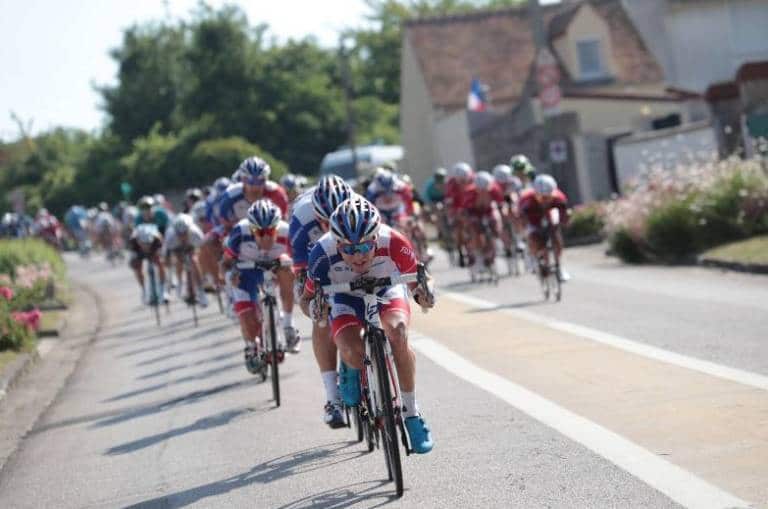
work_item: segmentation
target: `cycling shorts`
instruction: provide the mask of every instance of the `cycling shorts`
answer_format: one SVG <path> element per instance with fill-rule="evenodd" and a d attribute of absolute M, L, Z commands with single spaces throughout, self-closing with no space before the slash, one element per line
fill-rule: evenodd
<path fill-rule="evenodd" d="M 349 294 L 335 294 L 332 299 L 330 317 L 331 322 L 332 336 L 335 340 L 339 332 L 351 326 L 362 326 L 365 318 L 365 303 L 363 297 Z M 378 309 L 380 316 L 392 312 L 398 312 L 404 314 L 406 325 L 410 320 L 410 309 L 406 285 L 397 285 L 378 291 Z"/>

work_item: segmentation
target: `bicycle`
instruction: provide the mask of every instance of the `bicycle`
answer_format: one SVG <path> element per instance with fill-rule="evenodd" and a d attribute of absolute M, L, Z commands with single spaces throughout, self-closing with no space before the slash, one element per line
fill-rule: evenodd
<path fill-rule="evenodd" d="M 315 297 L 317 306 L 327 306 L 326 296 L 341 293 L 360 291 L 364 292 L 364 328 L 363 339 L 365 346 L 365 351 L 360 379 L 361 397 L 358 413 L 363 434 L 366 439 L 369 452 L 383 445 L 389 481 L 395 482 L 397 496 L 401 497 L 403 493 L 403 473 L 398 438 L 398 428 L 400 435 L 400 440 L 408 456 L 413 451 L 409 444 L 402 413 L 401 392 L 390 345 L 381 326 L 376 290 L 402 284 L 417 283 L 427 291 L 427 275 L 425 265 L 420 262 L 415 273 L 378 278 L 363 277 L 348 283 L 333 284 L 322 286 L 319 281 L 315 281 L 316 292 Z"/>
<path fill-rule="evenodd" d="M 153 310 L 156 320 L 157 325 L 161 326 L 160 310 L 159 312 L 161 299 L 164 300 L 164 296 L 160 294 L 159 283 L 155 270 L 155 263 L 150 259 L 146 259 L 147 263 L 147 268 L 149 288 L 149 305 Z"/>
<path fill-rule="evenodd" d="M 185 249 L 183 253 L 183 260 L 184 276 L 186 280 L 186 285 L 187 293 L 185 301 L 192 311 L 193 316 L 194 326 L 198 328 L 197 299 L 196 283 L 195 281 L 193 268 L 192 249 Z"/>
<path fill-rule="evenodd" d="M 538 258 L 537 272 L 544 296 L 544 300 L 549 300 L 552 295 L 557 303 L 560 301 L 562 296 L 562 290 L 560 276 L 560 269 L 559 260 L 555 254 L 553 238 L 556 229 L 559 223 L 559 217 L 551 218 L 549 211 L 546 217 L 542 219 L 542 231 L 545 244 L 545 255 Z"/>
<path fill-rule="evenodd" d="M 499 276 L 495 264 L 496 249 L 495 248 L 496 234 L 492 226 L 491 221 L 487 216 L 483 216 L 477 224 L 479 228 L 482 246 L 477 251 L 476 256 L 483 260 L 482 268 L 476 273 L 474 267 L 470 267 L 470 278 L 472 283 L 485 281 L 487 274 L 487 281 L 497 286 L 499 280 Z"/>
<path fill-rule="evenodd" d="M 275 320 L 280 317 L 277 307 L 277 298 L 275 292 L 274 271 L 281 267 L 281 263 L 278 259 L 267 262 L 238 262 L 236 266 L 238 270 L 263 270 L 263 280 L 258 292 L 263 295 L 260 303 L 264 319 L 262 327 L 262 338 L 265 351 L 265 362 L 261 371 L 262 382 L 267 379 L 267 365 L 271 368 L 271 377 L 273 393 L 273 399 L 278 408 L 281 403 L 279 380 L 279 365 L 284 359 L 285 354 L 282 343 L 278 339 L 279 330 Z"/>

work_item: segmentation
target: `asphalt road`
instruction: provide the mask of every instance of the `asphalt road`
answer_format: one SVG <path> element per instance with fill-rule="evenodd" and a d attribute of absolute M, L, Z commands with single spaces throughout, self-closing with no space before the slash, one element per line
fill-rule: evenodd
<path fill-rule="evenodd" d="M 72 278 L 97 292 L 102 324 L 73 373 L 0 472 L 0 508 L 74 507 L 243 507 L 276 508 L 325 507 L 654 507 L 747 505 L 768 506 L 766 489 L 768 400 L 765 390 L 634 354 L 553 329 L 510 310 L 581 325 L 680 354 L 757 374 L 768 374 L 767 322 L 768 278 L 691 268 L 628 268 L 604 259 L 594 247 L 569 251 L 570 281 L 560 304 L 543 304 L 533 277 L 502 281 L 498 287 L 465 285 L 466 273 L 437 262 L 434 272 L 444 290 L 434 313 L 414 315 L 414 344 L 418 353 L 417 395 L 437 443 L 432 454 L 404 458 L 405 495 L 395 500 L 381 452 L 365 453 L 348 430 L 330 430 L 321 423 L 323 392 L 308 340 L 299 355 L 288 357 L 281 370 L 283 407 L 273 408 L 270 385 L 258 383 L 243 367 L 238 327 L 213 309 L 206 310 L 197 329 L 188 310 L 175 302 L 158 329 L 148 309 L 140 306 L 133 278 L 125 267 L 113 268 L 100 260 L 68 259 Z M 496 308 L 482 309 L 456 296 L 487 300 Z M 13 416 L 0 416 L 0 429 Z M 308 323 L 301 319 L 299 329 L 308 331 Z M 55 348 L 67 349 L 66 339 Z"/>

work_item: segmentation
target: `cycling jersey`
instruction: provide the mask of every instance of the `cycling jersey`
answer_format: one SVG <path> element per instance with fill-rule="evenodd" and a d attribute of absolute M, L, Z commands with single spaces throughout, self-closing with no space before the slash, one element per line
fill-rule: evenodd
<path fill-rule="evenodd" d="M 181 239 L 174 228 L 169 228 L 165 235 L 165 240 L 163 246 L 163 251 L 164 255 L 170 253 L 192 249 L 199 248 L 202 244 L 204 240 L 204 235 L 201 229 L 196 224 L 190 224 L 189 229 L 184 240 Z"/>
<path fill-rule="evenodd" d="M 164 234 L 170 221 L 168 212 L 162 207 L 157 206 L 152 208 L 152 216 L 151 220 L 145 220 L 143 214 L 140 212 L 137 216 L 135 222 L 135 226 L 147 223 L 154 224 L 157 226 L 161 234 Z"/>
<path fill-rule="evenodd" d="M 67 227 L 72 231 L 83 230 L 87 219 L 87 210 L 81 206 L 76 205 L 69 208 L 64 217 L 64 221 Z"/>
<path fill-rule="evenodd" d="M 303 269 L 307 267 L 310 253 L 315 244 L 324 233 L 315 215 L 313 202 L 312 200 L 313 190 L 309 190 L 297 198 L 293 206 L 293 213 L 291 219 L 289 230 L 289 236 L 293 257 L 293 266 L 295 271 Z"/>
<path fill-rule="evenodd" d="M 366 191 L 366 198 L 377 207 L 386 224 L 392 225 L 405 216 L 414 215 L 413 202 L 412 188 L 400 180 L 396 180 L 392 190 L 386 191 L 374 180 L 368 187 Z"/>
<path fill-rule="evenodd" d="M 108 212 L 103 211 L 98 213 L 94 222 L 97 231 L 101 233 L 105 233 L 113 231 L 115 228 L 115 220 L 112 215 Z"/>
<path fill-rule="evenodd" d="M 411 243 L 399 232 L 383 224 L 379 228 L 376 244 L 375 256 L 365 276 L 378 278 L 414 272 L 418 263 Z M 314 280 L 318 280 L 321 285 L 350 282 L 360 277 L 344 261 L 338 251 L 336 240 L 329 232 L 321 237 L 310 253 L 309 266 L 309 276 L 305 284 L 305 291 L 311 295 L 315 293 Z M 352 325 L 361 325 L 364 319 L 364 293 L 360 291 L 334 294 L 331 301 L 331 323 L 333 338 L 340 330 Z M 392 287 L 380 289 L 377 293 L 379 300 L 379 312 L 398 311 L 410 316 L 407 288 L 403 285 L 397 285 Z"/>
<path fill-rule="evenodd" d="M 246 218 L 236 224 L 232 229 L 225 245 L 225 256 L 239 261 L 254 261 L 267 262 L 277 259 L 281 260 L 281 266 L 291 267 L 290 249 L 288 239 L 288 224 L 282 220 L 277 227 L 277 237 L 272 247 L 268 250 L 261 249 L 251 230 L 251 224 Z M 259 269 L 239 269 L 239 282 L 237 287 L 232 288 L 235 312 L 239 315 L 246 311 L 257 309 L 256 304 L 258 300 L 258 289 L 263 281 L 263 271 Z"/>
<path fill-rule="evenodd" d="M 434 204 L 443 202 L 445 195 L 445 183 L 441 187 L 435 182 L 434 175 L 427 180 L 425 186 L 423 196 L 427 203 Z"/>
<path fill-rule="evenodd" d="M 547 211 L 555 207 L 559 210 L 561 224 L 565 224 L 568 220 L 567 211 L 567 196 L 559 190 L 555 190 L 551 200 L 547 207 L 539 201 L 533 189 L 527 189 L 522 194 L 518 205 L 518 209 L 525 218 L 528 224 L 536 228 L 540 228 L 543 219 Z"/>
<path fill-rule="evenodd" d="M 472 215 L 478 216 L 482 216 L 490 214 L 494 211 L 493 203 L 500 204 L 504 201 L 504 194 L 500 186 L 494 181 L 488 190 L 481 190 L 472 183 L 463 193 L 460 208 Z"/>
<path fill-rule="evenodd" d="M 219 217 L 224 221 L 231 224 L 245 218 L 252 203 L 245 196 L 243 183 L 238 183 L 229 186 L 223 194 L 219 206 Z M 268 199 L 280 208 L 283 217 L 286 217 L 288 206 L 288 199 L 286 193 L 279 185 L 271 181 L 269 181 L 265 184 L 261 198 Z"/>

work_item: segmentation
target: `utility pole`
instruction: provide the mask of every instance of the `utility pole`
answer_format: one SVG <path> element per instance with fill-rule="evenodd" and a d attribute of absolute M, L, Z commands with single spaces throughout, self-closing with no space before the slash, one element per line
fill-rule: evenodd
<path fill-rule="evenodd" d="M 358 163 L 356 140 L 355 118 L 353 108 L 353 92 L 349 62 L 349 56 L 346 50 L 345 43 L 349 36 L 343 33 L 339 37 L 339 54 L 340 66 L 345 102 L 347 117 L 347 128 L 348 142 L 351 150 L 352 158 L 352 163 L 355 174 L 357 177 Z"/>

